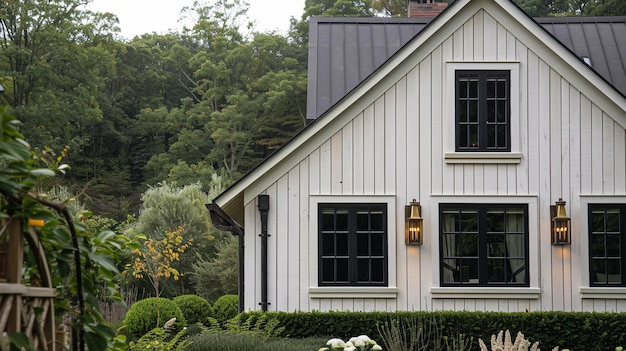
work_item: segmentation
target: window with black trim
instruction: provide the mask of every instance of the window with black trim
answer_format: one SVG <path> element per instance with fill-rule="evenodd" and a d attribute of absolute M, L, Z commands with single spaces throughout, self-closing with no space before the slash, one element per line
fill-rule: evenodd
<path fill-rule="evenodd" d="M 320 203 L 318 205 L 319 215 L 319 286 L 387 286 L 388 282 L 387 263 L 388 250 L 387 239 L 387 204 L 348 204 Z"/>
<path fill-rule="evenodd" d="M 440 280 L 442 286 L 529 286 L 528 259 L 528 206 L 524 204 L 440 204 Z"/>
<path fill-rule="evenodd" d="M 475 70 L 458 70 L 455 75 L 456 83 L 456 99 L 455 103 L 456 119 L 456 152 L 504 152 L 511 151 L 510 134 L 510 71 L 506 70 L 487 71 Z"/>
<path fill-rule="evenodd" d="M 590 204 L 588 208 L 589 217 L 588 222 L 589 227 L 590 273 L 590 282 L 591 286 L 626 286 L 626 260 L 622 257 L 626 250 L 626 204 L 612 204 L 608 205 Z"/>

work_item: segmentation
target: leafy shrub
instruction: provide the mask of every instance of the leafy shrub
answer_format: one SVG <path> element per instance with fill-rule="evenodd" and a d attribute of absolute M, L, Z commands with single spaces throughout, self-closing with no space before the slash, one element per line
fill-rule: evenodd
<path fill-rule="evenodd" d="M 134 303 L 126 314 L 124 321 L 125 328 L 125 332 L 130 338 L 135 340 L 139 338 L 143 335 L 158 327 L 162 327 L 166 322 L 172 318 L 177 318 L 173 326 L 176 330 L 180 330 L 186 323 L 185 319 L 179 307 L 171 300 L 164 298 L 147 298 Z"/>
<path fill-rule="evenodd" d="M 220 323 L 224 323 L 230 319 L 236 317 L 238 313 L 238 295 L 224 295 L 217 300 L 214 304 L 213 307 L 214 316 Z"/>
<path fill-rule="evenodd" d="M 192 343 L 185 339 L 186 331 L 182 330 L 176 334 L 172 335 L 164 329 L 159 327 L 150 331 L 141 337 L 136 343 L 131 341 L 129 344 L 129 350 L 134 351 L 181 351 L 186 349 Z"/>
<path fill-rule="evenodd" d="M 212 308 L 208 301 L 198 295 L 182 295 L 174 298 L 173 300 L 176 305 L 180 308 L 187 323 L 191 324 L 199 322 L 202 323 L 206 322 L 207 318 L 211 316 L 212 312 Z"/>
<path fill-rule="evenodd" d="M 478 339 L 488 340 L 494 334 L 506 329 L 522 331 L 530 342 L 541 341 L 542 346 L 549 350 L 557 346 L 576 350 L 599 351 L 613 350 L 615 345 L 626 345 L 626 313 L 568 312 L 496 312 L 442 311 L 432 312 L 424 311 L 414 312 L 265 312 L 271 317 L 278 319 L 280 325 L 285 328 L 284 334 L 294 338 L 329 336 L 335 338 L 348 338 L 352 335 L 365 334 L 376 340 L 384 341 L 380 327 L 393 320 L 417 318 L 425 334 L 423 339 L 428 341 L 427 350 L 440 350 L 455 340 L 445 338 L 459 338 L 463 334 L 463 340 L 456 340 L 461 348 L 479 350 Z M 242 323 L 246 321 L 254 314 L 261 314 L 260 310 L 240 313 L 237 318 Z M 463 346 L 468 339 L 472 341 L 470 346 Z M 418 335 L 410 338 L 423 338 Z"/>

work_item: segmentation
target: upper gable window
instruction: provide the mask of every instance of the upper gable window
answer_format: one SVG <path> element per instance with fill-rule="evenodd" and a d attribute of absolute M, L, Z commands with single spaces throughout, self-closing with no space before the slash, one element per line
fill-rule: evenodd
<path fill-rule="evenodd" d="M 510 72 L 506 70 L 489 71 L 485 70 L 458 70 L 455 75 L 456 89 L 455 109 L 456 113 L 456 143 L 455 152 L 511 152 L 510 87 Z"/>

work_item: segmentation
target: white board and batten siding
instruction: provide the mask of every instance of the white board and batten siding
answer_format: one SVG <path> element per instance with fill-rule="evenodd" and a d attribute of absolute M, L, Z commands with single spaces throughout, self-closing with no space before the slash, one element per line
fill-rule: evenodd
<path fill-rule="evenodd" d="M 297 153 L 265 178 L 274 177 L 270 185 L 246 194 L 245 221 L 245 309 L 259 309 L 260 295 L 260 219 L 254 198 L 261 193 L 270 195 L 268 297 L 270 310 L 293 311 L 385 311 L 408 310 L 528 311 L 549 310 L 576 311 L 626 311 L 626 289 L 589 289 L 586 209 L 589 202 L 626 202 L 626 135 L 622 116 L 613 115 L 618 109 L 599 98 L 603 95 L 579 76 L 548 47 L 533 40 L 533 35 L 517 21 L 502 23 L 495 18 L 509 19 L 496 8 L 484 8 L 468 14 L 456 28 L 442 28 L 428 52 L 411 55 L 391 74 L 379 81 L 377 86 L 343 111 Z M 439 204 L 447 202 L 523 203 L 529 205 L 530 288 L 508 289 L 445 289 L 439 285 Z M 317 203 L 326 201 L 347 202 L 387 202 L 389 209 L 389 288 L 319 288 L 317 282 Z M 450 71 L 468 64 L 480 63 L 481 67 L 512 67 L 512 153 L 518 156 L 506 159 L 466 159 L 454 154 L 453 110 Z M 550 242 L 550 206 L 559 198 L 566 200 L 572 223 L 572 245 L 552 246 Z M 404 208 L 415 197 L 422 205 L 425 237 L 423 246 L 405 246 L 404 241 Z"/>

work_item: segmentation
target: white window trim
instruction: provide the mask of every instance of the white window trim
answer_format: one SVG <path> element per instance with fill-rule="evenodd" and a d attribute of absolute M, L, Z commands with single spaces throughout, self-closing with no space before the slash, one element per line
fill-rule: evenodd
<path fill-rule="evenodd" d="M 311 195 L 309 198 L 309 207 L 310 211 L 309 222 L 309 249 L 310 255 L 309 265 L 310 269 L 309 274 L 310 278 L 309 297 L 314 298 L 338 297 L 355 298 L 394 298 L 397 296 L 396 257 L 397 235 L 396 226 L 396 195 Z M 336 287 L 330 286 L 319 287 L 318 274 L 318 263 L 319 259 L 318 254 L 318 203 L 387 203 L 387 242 L 388 246 L 387 259 L 387 264 L 388 270 L 387 274 L 388 287 L 350 287 L 340 286 Z"/>
<path fill-rule="evenodd" d="M 431 208 L 435 209 L 431 215 L 430 226 L 427 231 L 431 233 L 432 251 L 432 285 L 430 290 L 433 298 L 489 298 L 512 299 L 539 299 L 541 290 L 539 284 L 539 237 L 540 233 L 538 207 L 538 196 L 534 195 L 482 195 L 464 196 L 433 195 Z M 529 274 L 529 287 L 457 287 L 441 287 L 440 276 L 440 248 L 439 207 L 440 203 L 485 204 L 526 204 L 528 208 L 528 220 L 529 250 L 528 254 Z"/>
<path fill-rule="evenodd" d="M 590 284 L 589 248 L 588 205 L 593 204 L 626 204 L 626 196 L 622 196 L 608 195 L 604 196 L 600 195 L 580 195 L 580 234 L 579 258 L 581 256 L 581 283 L 580 294 L 583 299 L 592 299 L 596 298 L 607 299 L 626 299 L 626 287 L 591 287 Z"/>
<path fill-rule="evenodd" d="M 520 142 L 521 137 L 520 118 L 520 62 L 459 62 L 451 61 L 446 63 L 446 83 L 444 96 L 446 96 L 449 103 L 443 104 L 445 110 L 443 115 L 448 117 L 443 119 L 444 141 L 445 152 L 444 155 L 445 162 L 449 164 L 462 163 L 486 163 L 509 164 L 520 164 L 522 157 Z M 456 152 L 456 140 L 455 136 L 456 128 L 455 94 L 456 78 L 455 72 L 459 70 L 506 70 L 510 71 L 510 133 L 511 152 Z"/>
<path fill-rule="evenodd" d="M 397 298 L 398 291 L 398 287 L 309 287 L 309 294 L 310 298 L 318 299 L 325 298 L 361 298 L 365 297 L 370 298 Z"/>

